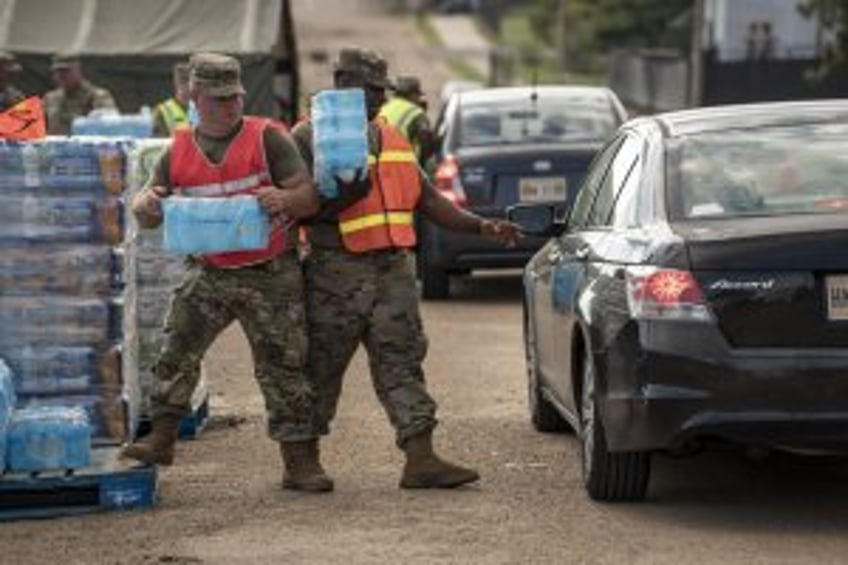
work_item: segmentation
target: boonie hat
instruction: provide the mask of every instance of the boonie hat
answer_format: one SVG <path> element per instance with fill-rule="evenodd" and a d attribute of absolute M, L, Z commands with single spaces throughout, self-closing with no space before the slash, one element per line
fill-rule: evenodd
<path fill-rule="evenodd" d="M 393 88 L 393 84 L 388 76 L 387 62 L 380 54 L 370 49 L 358 47 L 349 47 L 341 50 L 334 66 L 334 73 L 347 73 L 361 77 L 367 84 L 384 88 Z"/>
<path fill-rule="evenodd" d="M 190 81 L 192 88 L 196 88 L 208 96 L 217 97 L 225 97 L 237 94 L 246 94 L 241 82 L 241 70 L 239 62 L 231 56 L 215 53 L 199 53 L 192 56 L 189 61 L 190 69 Z"/>

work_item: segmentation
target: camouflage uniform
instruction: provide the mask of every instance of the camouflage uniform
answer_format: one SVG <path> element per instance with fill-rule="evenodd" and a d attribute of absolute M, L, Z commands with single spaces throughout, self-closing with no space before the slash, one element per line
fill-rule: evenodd
<path fill-rule="evenodd" d="M 191 395 L 197 384 L 201 359 L 218 334 L 234 320 L 239 321 L 252 348 L 255 375 L 265 399 L 269 435 L 277 441 L 297 441 L 312 438 L 312 394 L 303 372 L 307 349 L 302 274 L 295 250 L 291 249 L 276 257 L 259 264 L 229 268 L 216 268 L 199 262 L 189 269 L 182 284 L 175 292 L 165 326 L 166 342 L 154 370 L 158 383 L 153 403 L 154 416 L 181 415 L 189 411 Z M 213 95 L 225 96 L 232 93 L 226 87 L 242 89 L 235 60 L 210 54 L 196 57 L 194 73 L 199 84 Z M 303 170 L 304 165 L 291 141 L 265 127 L 263 135 L 270 176 L 277 183 Z M 235 134 L 223 144 L 219 138 L 194 137 L 212 162 L 222 161 Z M 168 174 L 171 166 L 179 165 L 170 161 L 171 153 L 166 151 L 158 164 L 151 184 L 172 189 Z"/>
<path fill-rule="evenodd" d="M 181 284 L 176 290 L 165 325 L 166 342 L 154 370 L 157 380 L 157 392 L 153 400 L 154 417 L 167 414 L 181 415 L 189 412 L 191 395 L 197 384 L 201 359 L 216 337 L 234 320 L 238 320 L 252 348 L 255 376 L 263 393 L 268 414 L 268 429 L 270 437 L 277 441 L 295 441 L 314 437 L 311 427 L 312 394 L 303 374 L 307 344 L 301 270 L 295 252 L 288 252 L 267 262 L 247 267 L 224 269 L 197 264 L 189 268 Z"/>
<path fill-rule="evenodd" d="M 316 415 L 316 432 L 326 435 L 337 408 L 344 374 L 357 347 L 362 343 L 368 354 L 373 383 L 378 397 L 396 432 L 396 442 L 400 447 L 410 438 L 431 430 L 436 426 L 436 403 L 427 392 L 422 365 L 428 347 L 419 311 L 418 294 L 408 250 L 388 249 L 355 254 L 344 249 L 338 227 L 338 212 L 347 205 L 342 201 L 327 207 L 310 222 L 308 235 L 311 251 L 305 260 L 308 335 L 310 343 L 307 371 L 317 398 Z M 312 124 L 305 122 L 294 128 L 292 134 L 307 164 L 313 166 Z M 340 64 L 355 68 L 361 58 L 378 57 L 368 50 L 346 50 L 341 52 Z M 369 137 L 370 154 L 379 154 L 379 139 L 376 128 L 372 124 Z M 385 69 L 385 62 L 381 59 L 369 61 L 359 72 L 366 73 L 373 67 Z"/>
<path fill-rule="evenodd" d="M 95 109 L 117 109 L 114 98 L 108 90 L 94 85 L 87 80 L 83 80 L 79 87 L 70 92 L 60 88 L 54 89 L 44 95 L 44 109 L 47 122 L 47 134 L 52 135 L 70 135 L 73 119 L 78 116 L 85 116 Z M 50 69 L 55 71 L 79 64 L 76 57 L 68 55 L 57 55 L 54 59 Z"/>

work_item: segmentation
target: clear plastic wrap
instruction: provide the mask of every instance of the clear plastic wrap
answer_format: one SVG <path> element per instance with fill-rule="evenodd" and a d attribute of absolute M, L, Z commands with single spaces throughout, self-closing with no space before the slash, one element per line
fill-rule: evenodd
<path fill-rule="evenodd" d="M 364 95 L 362 89 L 331 89 L 319 92 L 312 97 L 311 108 L 311 120 L 313 128 L 314 174 L 320 192 L 327 197 L 335 197 L 338 193 L 338 186 L 334 177 L 338 176 L 344 180 L 351 180 L 357 169 L 367 170 L 368 144 L 367 118 Z"/>
<path fill-rule="evenodd" d="M 257 197 L 244 195 L 224 198 L 190 197 L 171 196 L 163 201 L 164 217 L 164 249 L 170 254 L 183 255 L 217 253 L 235 251 L 264 249 L 268 244 L 270 233 L 270 223 L 268 215 L 259 203 Z"/>
<path fill-rule="evenodd" d="M 85 411 L 78 407 L 70 406 L 24 407 L 14 411 L 7 432 L 7 467 L 12 472 L 32 472 L 77 469 L 86 467 L 90 464 L 92 431 Z"/>

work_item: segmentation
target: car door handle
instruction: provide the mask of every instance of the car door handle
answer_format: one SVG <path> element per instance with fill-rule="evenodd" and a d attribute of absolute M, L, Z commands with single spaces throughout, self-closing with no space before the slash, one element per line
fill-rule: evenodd
<path fill-rule="evenodd" d="M 588 245 L 583 247 L 579 248 L 575 251 L 575 258 L 578 260 L 584 260 L 588 258 L 589 254 L 589 249 Z"/>

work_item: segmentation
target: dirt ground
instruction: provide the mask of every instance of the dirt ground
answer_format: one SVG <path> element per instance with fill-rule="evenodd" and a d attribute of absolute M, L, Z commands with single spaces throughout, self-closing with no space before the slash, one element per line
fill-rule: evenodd
<path fill-rule="evenodd" d="M 526 414 L 518 276 L 509 274 L 454 281 L 456 298 L 449 302 L 425 304 L 423 311 L 431 346 L 426 368 L 430 388 L 440 405 L 437 445 L 446 455 L 474 465 L 483 474 L 479 485 L 457 491 L 437 492 L 404 491 L 397 488 L 402 460 L 385 417 L 372 392 L 363 356 L 358 356 L 349 371 L 339 415 L 330 438 L 323 443 L 324 463 L 336 482 L 336 492 L 315 496 L 280 490 L 280 460 L 275 445 L 265 435 L 262 400 L 252 376 L 249 351 L 241 332 L 231 327 L 208 353 L 213 422 L 198 440 L 180 443 L 177 464 L 160 472 L 159 503 L 147 510 L 0 524 L 0 564 L 298 564 L 391 564 L 730 563 L 844 563 L 848 554 L 848 469 L 844 463 L 779 457 L 755 464 L 728 452 L 682 460 L 657 459 L 649 501 L 635 505 L 590 504 L 582 489 L 577 444 L 570 435 L 541 435 L 531 430 Z M 312 89 L 328 84 L 330 69 L 310 56 L 318 50 L 334 53 L 343 44 L 369 45 L 385 52 L 393 69 L 420 73 L 433 101 L 448 71 L 416 38 L 408 19 L 391 19 L 365 0 L 295 0 L 306 84 Z"/>

